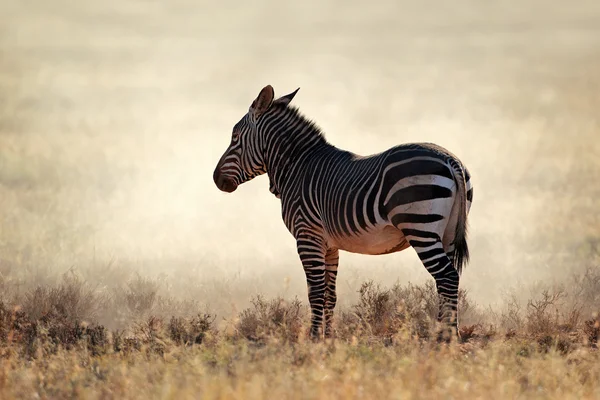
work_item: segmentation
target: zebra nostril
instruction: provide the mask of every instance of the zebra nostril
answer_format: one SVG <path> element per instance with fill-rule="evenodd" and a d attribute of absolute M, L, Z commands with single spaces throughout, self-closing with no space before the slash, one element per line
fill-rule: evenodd
<path fill-rule="evenodd" d="M 215 183 L 218 189 L 225 192 L 230 193 L 236 190 L 237 186 L 237 184 L 231 179 L 227 177 L 220 174 L 218 170 L 216 170 L 213 177 Z"/>
<path fill-rule="evenodd" d="M 237 186 L 237 185 L 233 180 L 225 178 L 221 178 L 219 189 L 225 192 L 230 193 L 236 190 Z"/>

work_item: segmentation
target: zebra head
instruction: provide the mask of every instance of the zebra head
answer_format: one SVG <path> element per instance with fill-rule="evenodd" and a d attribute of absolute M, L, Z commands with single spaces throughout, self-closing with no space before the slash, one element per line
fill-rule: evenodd
<path fill-rule="evenodd" d="M 273 109 L 275 105 L 287 106 L 293 98 L 299 89 L 287 95 L 275 100 L 273 86 L 267 85 L 260 92 L 249 108 L 247 113 L 233 128 L 230 144 L 220 159 L 214 171 L 213 178 L 216 185 L 220 190 L 229 193 L 235 191 L 239 185 L 267 172 L 263 157 L 262 144 L 262 122 Z"/>

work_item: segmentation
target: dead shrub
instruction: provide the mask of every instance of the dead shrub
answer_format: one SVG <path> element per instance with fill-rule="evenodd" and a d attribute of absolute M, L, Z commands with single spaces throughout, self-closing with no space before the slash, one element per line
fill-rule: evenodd
<path fill-rule="evenodd" d="M 297 298 L 290 302 L 279 297 L 269 301 L 262 298 L 259 294 L 251 301 L 252 306 L 242 311 L 239 316 L 239 320 L 236 327 L 237 333 L 242 337 L 252 341 L 263 341 L 269 338 L 277 338 L 287 342 L 296 342 L 300 336 L 303 324 L 303 320 L 305 313 L 301 303 Z"/>
<path fill-rule="evenodd" d="M 107 350 L 109 345 L 109 341 L 106 329 L 100 325 L 81 323 L 69 320 L 64 317 L 53 314 L 46 314 L 43 318 L 21 324 L 18 328 L 13 331 L 13 338 L 12 342 L 18 344 L 21 350 L 21 355 L 27 358 L 36 358 L 56 353 L 58 349 L 63 348 L 68 350 L 76 348 L 78 349 L 85 348 L 93 355 L 104 354 Z"/>
<path fill-rule="evenodd" d="M 600 264 L 586 267 L 582 273 L 572 275 L 572 296 L 577 302 L 581 310 L 582 315 L 588 318 L 594 313 L 598 311 L 598 306 L 600 303 Z"/>
<path fill-rule="evenodd" d="M 581 309 L 576 297 L 566 291 L 563 286 L 555 286 L 541 289 L 540 294 L 527 302 L 524 320 L 524 334 L 537 341 L 540 351 L 546 352 L 552 349 L 566 355 L 582 343 L 581 316 Z"/>
<path fill-rule="evenodd" d="M 422 285 L 409 284 L 405 286 L 396 283 L 391 289 L 384 289 L 370 281 L 364 283 L 359 290 L 359 301 L 350 312 L 342 312 L 340 316 L 341 323 L 338 329 L 341 337 L 349 338 L 364 333 L 372 337 L 382 339 L 389 342 L 396 335 L 403 333 L 422 339 L 427 339 L 431 337 L 437 320 L 439 302 L 435 282 L 429 281 Z M 461 320 L 476 321 L 482 318 L 477 306 L 469 300 L 466 291 L 459 290 L 459 311 Z"/>
<path fill-rule="evenodd" d="M 600 337 L 600 313 L 596 313 L 595 318 L 591 320 L 585 322 L 583 330 L 585 335 L 585 339 L 588 345 L 594 348 L 597 348 Z"/>
<path fill-rule="evenodd" d="M 191 319 L 180 317 L 172 317 L 169 323 L 168 327 L 170 339 L 176 344 L 181 345 L 201 344 L 203 341 L 207 332 L 211 330 L 216 317 L 210 314 L 199 314 Z"/>
<path fill-rule="evenodd" d="M 435 300 L 430 291 L 430 287 L 424 286 L 417 286 L 410 284 L 404 288 L 397 284 L 392 289 L 386 290 L 382 289 L 371 281 L 363 284 L 359 290 L 359 303 L 353 307 L 353 313 L 358 322 L 359 330 L 371 336 L 388 340 L 404 329 L 410 333 L 422 338 L 430 337 L 431 321 L 431 314 L 435 306 L 433 304 Z"/>
<path fill-rule="evenodd" d="M 463 346 L 462 350 L 468 352 L 476 348 L 485 348 L 489 343 L 498 338 L 498 333 L 493 325 L 473 324 L 475 325 L 460 325 L 459 328 L 460 338 L 458 342 Z"/>
<path fill-rule="evenodd" d="M 127 283 L 127 286 L 122 294 L 124 302 L 131 314 L 138 316 L 142 316 L 151 313 L 157 298 L 159 286 L 157 282 L 151 279 L 145 278 L 138 276 Z"/>
<path fill-rule="evenodd" d="M 183 317 L 187 318 L 195 315 L 200 307 L 199 301 L 192 299 L 180 299 L 173 297 L 161 295 L 161 281 L 156 279 L 146 278 L 136 275 L 123 286 L 114 289 L 112 299 L 112 311 L 105 312 L 101 321 L 115 329 L 126 329 L 131 326 L 135 322 L 142 322 L 152 316 L 163 319 L 166 321 L 173 317 Z"/>
<path fill-rule="evenodd" d="M 32 320 L 38 320 L 47 315 L 52 315 L 58 318 L 63 318 L 69 321 L 88 321 L 95 320 L 99 313 L 106 304 L 106 298 L 99 295 L 91 288 L 74 275 L 68 275 L 63 277 L 62 281 L 57 287 L 39 286 L 25 294 L 22 304 L 23 311 Z"/>
<path fill-rule="evenodd" d="M 378 337 L 387 336 L 391 337 L 392 330 L 397 330 L 392 325 L 396 322 L 395 314 L 397 311 L 394 307 L 390 290 L 382 290 L 379 285 L 376 285 L 371 281 L 362 284 L 359 290 L 359 303 L 353 307 L 354 314 L 358 321 L 361 331 L 366 332 L 370 335 Z"/>
<path fill-rule="evenodd" d="M 93 320 L 106 302 L 104 298 L 96 294 L 96 292 L 74 275 L 65 275 L 59 285 L 54 287 L 39 286 L 25 294 L 21 305 L 8 307 L 4 303 L 0 303 L 0 342 L 20 345 L 22 355 L 29 358 L 47 354 L 53 354 L 60 348 L 70 349 L 76 347 L 85 347 L 93 354 L 100 354 L 105 352 L 109 342 L 105 328 L 100 325 L 88 322 Z"/>
<path fill-rule="evenodd" d="M 540 352 L 545 353 L 549 352 L 550 350 L 554 350 L 558 352 L 563 355 L 570 353 L 576 346 L 576 341 L 567 335 L 563 334 L 553 335 L 549 335 L 548 334 L 537 337 L 538 348 Z"/>
<path fill-rule="evenodd" d="M 479 324 L 475 324 L 473 325 L 463 325 L 459 327 L 460 337 L 462 342 L 468 342 L 478 340 L 483 343 L 489 342 L 496 334 L 495 330 L 491 325 L 486 329 L 483 325 Z"/>
<path fill-rule="evenodd" d="M 156 299 L 152 314 L 166 319 L 172 317 L 183 317 L 187 318 L 195 315 L 201 307 L 200 303 L 196 300 L 192 299 L 179 299 L 171 297 L 161 296 L 157 296 Z"/>
<path fill-rule="evenodd" d="M 22 340 L 21 336 L 25 329 L 30 323 L 28 316 L 23 312 L 21 307 L 17 306 L 10 306 L 0 300 L 0 343 L 20 342 Z"/>
<path fill-rule="evenodd" d="M 526 328 L 529 333 L 535 335 L 546 335 L 556 333 L 559 325 L 561 316 L 559 310 L 560 302 L 565 299 L 566 294 L 562 288 L 558 288 L 554 290 L 545 289 L 541 293 L 540 298 L 529 300 L 527 304 L 526 324 Z"/>
<path fill-rule="evenodd" d="M 511 337 L 516 335 L 516 332 L 521 331 L 525 325 L 521 304 L 514 294 L 507 298 L 504 308 L 499 312 L 499 325 L 506 333 L 506 335 Z"/>
<path fill-rule="evenodd" d="M 136 322 L 142 322 L 151 316 L 156 315 L 157 307 L 160 301 L 159 290 L 159 283 L 155 280 L 136 275 L 121 286 L 112 289 L 111 306 L 110 310 L 105 312 L 102 319 L 103 322 L 110 325 L 112 329 L 125 329 L 132 326 Z"/>
<path fill-rule="evenodd" d="M 112 335 L 112 339 L 113 351 L 116 353 L 131 354 L 129 353 L 140 351 L 142 347 L 142 344 L 139 338 L 133 337 L 125 337 L 125 331 L 121 330 L 115 330 Z"/>
<path fill-rule="evenodd" d="M 538 298 L 529 300 L 527 304 L 526 327 L 529 334 L 536 335 L 567 333 L 576 331 L 580 325 L 581 311 L 577 302 L 573 300 L 562 286 L 542 290 Z"/>
<path fill-rule="evenodd" d="M 167 346 L 167 342 L 166 340 L 167 336 L 164 328 L 164 324 L 162 318 L 151 316 L 142 322 L 136 323 L 133 328 L 133 336 L 140 343 L 142 347 L 145 347 L 147 354 L 155 353 L 156 354 L 163 355 Z"/>

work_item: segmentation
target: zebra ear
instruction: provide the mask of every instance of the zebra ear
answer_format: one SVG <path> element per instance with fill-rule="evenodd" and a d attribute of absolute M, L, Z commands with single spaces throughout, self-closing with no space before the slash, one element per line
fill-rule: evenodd
<path fill-rule="evenodd" d="M 274 103 L 286 105 L 287 106 L 292 100 L 300 89 L 300 87 L 293 92 L 284 96 L 281 97 L 274 101 L 276 102 Z"/>
<path fill-rule="evenodd" d="M 273 102 L 274 96 L 274 88 L 270 85 L 266 85 L 260 92 L 257 98 L 255 99 L 249 109 L 257 116 L 262 114 L 269 109 Z"/>

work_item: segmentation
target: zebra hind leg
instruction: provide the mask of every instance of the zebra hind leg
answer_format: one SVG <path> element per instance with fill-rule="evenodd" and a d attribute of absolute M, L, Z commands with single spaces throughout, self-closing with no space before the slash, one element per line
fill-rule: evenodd
<path fill-rule="evenodd" d="M 403 229 L 403 233 L 409 241 L 410 245 L 415 249 L 421 261 L 427 270 L 435 279 L 439 302 L 439 307 L 438 320 L 442 325 L 442 329 L 438 335 L 438 341 L 443 341 L 450 342 L 453 336 L 459 339 L 458 322 L 458 293 L 460 277 L 451 260 L 444 248 L 441 240 L 437 234 L 431 232 L 419 231 L 411 229 Z"/>
<path fill-rule="evenodd" d="M 329 338 L 333 336 L 332 320 L 337 300 L 336 289 L 336 282 L 339 259 L 339 251 L 336 249 L 329 249 L 325 258 L 325 321 L 324 332 L 325 338 Z"/>

